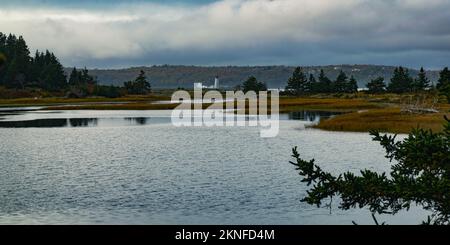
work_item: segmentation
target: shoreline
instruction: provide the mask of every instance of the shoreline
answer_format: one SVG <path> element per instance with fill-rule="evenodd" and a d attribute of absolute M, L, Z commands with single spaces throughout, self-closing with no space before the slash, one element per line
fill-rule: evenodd
<path fill-rule="evenodd" d="M 445 121 L 444 116 L 450 117 L 450 104 L 437 104 L 438 113 L 422 114 L 417 114 L 405 113 L 401 111 L 400 96 L 395 96 L 383 95 L 376 97 L 335 98 L 329 97 L 303 97 L 299 98 L 289 97 L 280 97 L 280 113 L 287 113 L 305 110 L 332 112 L 341 112 L 342 114 L 320 121 L 320 123 L 311 127 L 329 131 L 356 132 L 368 132 L 372 130 L 377 130 L 389 133 L 408 133 L 414 128 L 430 129 L 435 132 L 440 132 L 443 128 L 442 126 Z M 85 98 L 81 99 L 59 98 L 52 98 L 34 99 L 26 98 L 6 100 L 0 100 L 0 108 L 21 107 L 42 107 L 37 110 L 171 110 L 177 107 L 178 104 L 163 103 L 154 103 L 160 101 L 170 100 L 170 97 L 161 95 L 149 95 L 147 96 L 139 96 L 116 98 L 112 99 L 106 98 Z M 204 104 L 203 108 L 209 107 L 209 104 Z"/>

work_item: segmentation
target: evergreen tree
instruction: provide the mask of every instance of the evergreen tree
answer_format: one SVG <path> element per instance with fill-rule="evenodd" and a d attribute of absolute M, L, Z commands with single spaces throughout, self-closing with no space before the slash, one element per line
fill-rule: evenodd
<path fill-rule="evenodd" d="M 416 92 L 425 90 L 430 87 L 430 80 L 427 78 L 426 73 L 423 67 L 422 67 L 419 72 L 417 77 L 414 81 L 412 90 Z"/>
<path fill-rule="evenodd" d="M 74 67 L 70 75 L 69 80 L 69 85 L 72 86 L 76 86 L 80 84 L 81 82 L 81 74 L 77 71 L 78 70 Z"/>
<path fill-rule="evenodd" d="M 4 56 L 5 63 L 5 67 L 4 71 L 0 73 L 0 80 L 2 84 L 8 87 L 15 88 L 25 88 L 26 83 L 29 79 L 30 59 L 30 53 L 25 41 L 21 36 L 18 38 L 14 35 L 11 34 L 6 37 L 6 36 L 0 33 L 0 51 Z"/>
<path fill-rule="evenodd" d="M 386 152 L 386 158 L 394 163 L 389 174 L 376 172 L 369 170 L 362 170 L 358 175 L 353 172 L 347 172 L 337 176 L 325 171 L 312 160 L 308 161 L 301 159 L 296 147 L 293 151 L 294 161 L 289 162 L 298 170 L 303 182 L 312 187 L 302 201 L 312 205 L 321 206 L 326 199 L 335 200 L 337 196 L 340 203 L 339 208 L 345 210 L 356 208 L 366 208 L 371 212 L 375 222 L 379 224 L 374 215 L 389 214 L 394 215 L 403 210 L 408 210 L 413 206 L 421 207 L 432 213 L 422 224 L 450 225 L 450 170 L 449 166 L 450 160 L 450 121 L 446 118 L 443 132 L 434 133 L 430 130 L 416 129 L 403 141 L 396 141 L 396 136 L 388 135 L 381 135 L 377 132 L 372 132 L 373 139 L 381 144 Z"/>
<path fill-rule="evenodd" d="M 347 93 L 354 93 L 358 92 L 358 85 L 356 80 L 353 75 L 352 75 L 348 83 L 346 90 Z"/>
<path fill-rule="evenodd" d="M 51 53 L 47 50 L 44 57 L 45 64 L 44 69 L 40 76 L 40 80 L 43 84 L 44 88 L 52 91 L 56 91 L 61 89 L 65 89 L 67 86 L 67 78 L 64 71 L 64 67 L 60 63 L 59 61 L 53 53 Z"/>
<path fill-rule="evenodd" d="M 136 79 L 136 83 L 137 83 L 139 88 L 146 93 L 152 92 L 151 91 L 151 86 L 149 82 L 148 83 L 147 79 L 145 75 L 145 72 L 142 70 L 141 70 L 139 75 Z"/>
<path fill-rule="evenodd" d="M 39 81 L 40 75 L 42 72 L 45 66 L 45 62 L 43 54 L 37 50 L 34 57 L 31 60 L 30 78 L 29 80 L 31 86 L 39 87 L 41 86 L 41 82 Z"/>
<path fill-rule="evenodd" d="M 367 84 L 368 92 L 373 94 L 377 94 L 386 92 L 386 84 L 384 83 L 384 79 L 383 77 L 379 77 L 377 78 L 372 80 Z"/>
<path fill-rule="evenodd" d="M 80 76 L 80 82 L 83 84 L 89 84 L 93 85 L 97 84 L 96 78 L 92 77 L 94 76 L 89 75 L 89 72 L 87 68 L 85 67 L 81 72 L 79 76 Z"/>
<path fill-rule="evenodd" d="M 450 71 L 447 66 L 440 72 L 440 76 L 438 82 L 436 86 L 437 89 L 443 89 L 441 88 L 448 86 L 446 85 L 450 83 Z"/>
<path fill-rule="evenodd" d="M 45 66 L 45 67 L 41 75 L 40 80 L 45 88 L 48 90 L 52 91 L 56 91 L 61 89 L 65 89 L 67 86 L 67 79 L 64 73 L 64 70 L 61 64 L 57 63 L 50 63 Z"/>
<path fill-rule="evenodd" d="M 257 88 L 256 92 L 259 93 L 261 91 L 267 91 L 268 89 L 266 83 L 262 82 L 258 82 L 257 84 Z"/>
<path fill-rule="evenodd" d="M 2 54 L 3 66 L 0 70 L 0 84 L 10 88 L 23 89 L 28 86 L 36 86 L 50 90 L 57 90 L 66 88 L 67 83 L 63 67 L 55 56 L 48 51 L 44 54 L 37 51 L 34 58 L 30 57 L 30 53 L 27 45 L 23 37 L 19 36 L 18 39 L 14 34 L 5 35 L 0 32 L 0 53 Z"/>
<path fill-rule="evenodd" d="M 404 68 L 400 66 L 401 67 L 395 68 L 393 76 L 391 79 L 391 83 L 388 86 L 388 91 L 394 93 L 401 93 L 410 92 L 412 91 L 413 83 L 413 79 L 410 77 L 408 69 Z"/>
<path fill-rule="evenodd" d="M 347 92 L 346 89 L 347 89 L 348 79 L 347 75 L 341 70 L 334 84 L 334 92 L 342 93 Z"/>
<path fill-rule="evenodd" d="M 253 91 L 258 94 L 261 91 L 267 91 L 267 87 L 265 83 L 261 82 L 258 81 L 254 76 L 250 76 L 243 84 L 243 89 L 244 93 L 247 93 L 249 91 Z"/>
<path fill-rule="evenodd" d="M 310 93 L 317 93 L 319 89 L 318 88 L 318 83 L 316 79 L 313 74 L 310 74 L 308 81 L 308 85 L 309 87 Z"/>
<path fill-rule="evenodd" d="M 96 78 L 90 75 L 89 76 L 89 72 L 86 67 L 83 69 L 79 71 L 74 67 L 70 75 L 69 80 L 69 84 L 71 87 L 71 92 L 75 94 L 77 96 L 85 96 L 94 94 L 96 91 L 100 91 L 95 88 L 97 86 L 97 82 Z M 101 91 L 105 91 L 106 90 L 101 90 Z"/>
<path fill-rule="evenodd" d="M 321 70 L 318 79 L 319 81 L 317 86 L 318 90 L 317 92 L 322 93 L 330 93 L 334 91 L 333 84 L 331 80 L 326 76 L 323 70 Z"/>
<path fill-rule="evenodd" d="M 244 93 L 247 93 L 249 91 L 256 91 L 258 87 L 258 83 L 257 79 L 253 76 L 251 76 L 245 81 L 244 81 L 243 85 L 242 85 Z"/>
<path fill-rule="evenodd" d="M 293 76 L 289 78 L 288 83 L 286 90 L 291 92 L 292 93 L 297 96 L 304 94 L 310 90 L 309 86 L 308 81 L 305 74 L 303 72 L 301 68 L 302 67 L 297 67 L 294 71 L 292 75 Z"/>
<path fill-rule="evenodd" d="M 151 86 L 147 79 L 143 70 L 141 70 L 140 73 L 137 78 L 133 81 L 129 81 L 124 83 L 124 85 L 129 94 L 146 94 L 151 92 Z"/>
<path fill-rule="evenodd" d="M 449 104 L 450 102 L 450 72 L 447 66 L 440 72 L 440 76 L 436 87 L 440 92 L 443 95 L 447 97 Z"/>

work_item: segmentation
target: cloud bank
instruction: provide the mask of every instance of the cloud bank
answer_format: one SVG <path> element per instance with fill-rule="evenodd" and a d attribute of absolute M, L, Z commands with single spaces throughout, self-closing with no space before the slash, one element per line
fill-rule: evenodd
<path fill-rule="evenodd" d="M 0 32 L 23 35 L 32 49 L 49 49 L 55 52 L 66 66 L 110 67 L 161 64 L 226 65 L 258 65 L 265 64 L 310 65 L 343 63 L 350 64 L 356 63 L 419 66 L 423 65 L 430 68 L 446 66 L 450 63 L 450 1 L 443 0 L 239 0 L 223 0 L 205 4 L 170 4 L 145 2 L 117 3 L 103 7 L 70 7 L 58 5 L 46 6 L 32 5 L 17 5 L 0 8 Z"/>

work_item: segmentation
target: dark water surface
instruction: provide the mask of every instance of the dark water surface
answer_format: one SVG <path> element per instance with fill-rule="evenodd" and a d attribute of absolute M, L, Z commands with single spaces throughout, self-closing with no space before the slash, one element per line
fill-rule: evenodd
<path fill-rule="evenodd" d="M 170 112 L 158 111 L 40 111 L 20 112 L 9 110 L 0 116 L 0 223 L 5 224 L 349 224 L 353 221 L 364 224 L 373 224 L 368 210 L 339 211 L 336 207 L 331 211 L 299 203 L 307 189 L 289 163 L 292 147 L 297 146 L 305 159 L 314 158 L 326 170 L 338 173 L 366 168 L 377 171 L 389 170 L 390 165 L 384 158 L 384 150 L 365 133 L 337 133 L 305 128 L 306 124 L 332 114 L 302 112 L 282 115 L 280 134 L 275 138 L 259 138 L 259 128 L 249 127 L 174 127 L 170 122 Z M 414 210 L 395 217 L 386 216 L 378 218 L 391 224 L 405 223 L 418 224 L 426 216 L 422 211 Z"/>

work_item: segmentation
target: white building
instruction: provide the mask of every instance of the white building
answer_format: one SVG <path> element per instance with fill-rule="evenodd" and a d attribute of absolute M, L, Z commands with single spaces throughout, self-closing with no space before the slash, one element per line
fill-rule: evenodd
<path fill-rule="evenodd" d="M 219 77 L 217 76 L 216 75 L 214 85 L 214 89 L 219 89 L 220 86 L 219 81 Z"/>
<path fill-rule="evenodd" d="M 203 88 L 203 84 L 201 83 L 194 83 L 194 89 L 202 89 Z"/>

